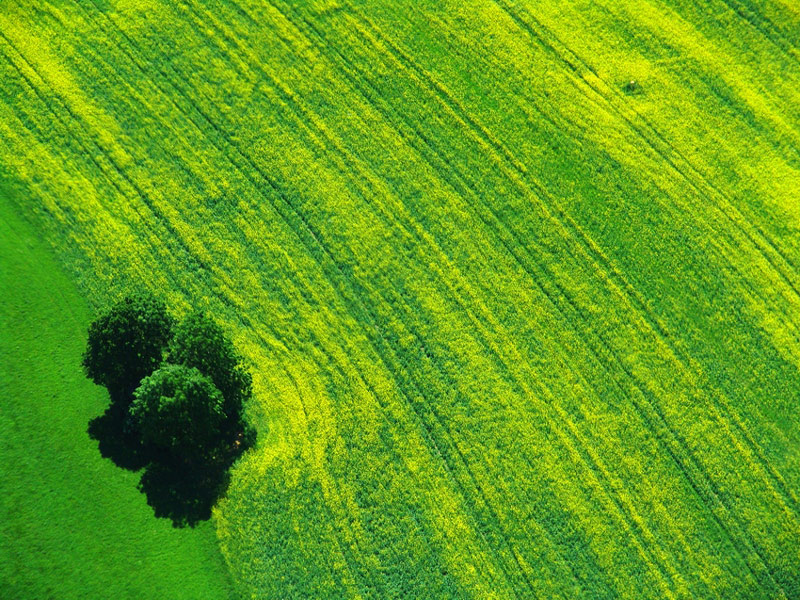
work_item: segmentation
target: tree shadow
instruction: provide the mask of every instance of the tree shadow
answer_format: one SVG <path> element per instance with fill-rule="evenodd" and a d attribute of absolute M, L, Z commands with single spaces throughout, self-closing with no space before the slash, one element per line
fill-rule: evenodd
<path fill-rule="evenodd" d="M 113 401 L 103 414 L 90 420 L 87 431 L 90 438 L 98 442 L 98 447 L 102 456 L 110 460 L 118 467 L 132 471 L 144 470 L 137 488 L 146 496 L 148 505 L 153 509 L 156 517 L 170 519 L 175 528 L 195 527 L 199 522 L 210 519 L 213 506 L 226 492 L 230 479 L 229 470 L 243 452 L 255 445 L 255 430 L 248 427 L 214 463 L 199 465 L 176 464 L 170 457 L 147 448 L 142 444 L 139 433 L 132 426 L 128 417 L 127 403 L 119 400 Z"/>
<path fill-rule="evenodd" d="M 90 438 L 98 442 L 99 451 L 103 457 L 109 459 L 117 466 L 130 471 L 137 471 L 145 467 L 153 459 L 141 443 L 138 435 L 127 422 L 127 411 L 120 402 L 112 402 L 103 414 L 90 420 L 88 424 L 87 432 Z"/>
<path fill-rule="evenodd" d="M 148 505 L 153 509 L 156 517 L 170 519 L 175 528 L 195 527 L 198 523 L 209 519 L 214 505 L 226 492 L 230 479 L 228 466 L 204 467 L 192 469 L 153 462 L 144 470 L 139 485 L 139 490 L 146 495 Z"/>

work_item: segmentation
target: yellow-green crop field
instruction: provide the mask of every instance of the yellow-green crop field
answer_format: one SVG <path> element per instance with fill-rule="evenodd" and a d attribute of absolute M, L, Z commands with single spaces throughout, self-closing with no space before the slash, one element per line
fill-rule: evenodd
<path fill-rule="evenodd" d="M 181 313 L 193 305 L 209 310 L 228 331 L 254 373 L 258 447 L 237 465 L 228 494 L 213 514 L 220 549 L 243 596 L 255 598 L 800 598 L 800 5 L 794 0 L 457 0 L 0 0 L 0 166 L 22 214 L 36 224 L 95 309 L 141 285 L 153 289 Z"/>

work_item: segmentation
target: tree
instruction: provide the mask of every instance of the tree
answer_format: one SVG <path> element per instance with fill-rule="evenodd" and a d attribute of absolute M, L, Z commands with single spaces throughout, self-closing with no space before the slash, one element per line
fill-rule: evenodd
<path fill-rule="evenodd" d="M 89 435 L 98 441 L 100 452 L 121 467 L 133 470 L 144 469 L 139 486 L 157 515 L 170 518 L 175 526 L 192 525 L 209 517 L 214 504 L 225 491 L 230 477 L 228 471 L 242 453 L 255 444 L 256 431 L 246 420 L 244 409 L 252 394 L 251 377 L 222 328 L 202 313 L 193 313 L 175 328 L 164 304 L 149 295 L 140 294 L 124 299 L 91 325 L 83 363 L 88 377 L 109 389 L 113 402 L 103 415 L 89 421 Z"/>
<path fill-rule="evenodd" d="M 212 381 L 195 368 L 182 365 L 165 365 L 143 380 L 134 393 L 134 399 L 130 406 L 130 415 L 141 436 L 143 444 L 151 449 L 153 456 L 158 456 L 161 461 L 174 466 L 184 465 L 188 468 L 205 467 L 227 457 L 228 444 L 222 435 L 223 425 L 226 420 L 223 395 Z"/>
<path fill-rule="evenodd" d="M 163 302 L 148 293 L 139 293 L 125 298 L 91 324 L 88 334 L 87 348 L 83 357 L 83 365 L 87 376 L 97 384 L 106 386 L 115 401 L 129 400 L 133 391 L 142 379 L 158 368 L 162 361 L 164 352 L 170 339 L 173 323 Z"/>
<path fill-rule="evenodd" d="M 222 432 L 230 442 L 238 441 L 250 446 L 255 432 L 247 425 L 244 414 L 245 405 L 252 395 L 252 378 L 242 363 L 242 359 L 220 326 L 202 312 L 194 312 L 185 318 L 176 329 L 168 350 L 167 362 L 195 368 L 209 377 L 222 394 L 224 401 L 223 409 L 226 417 Z"/>

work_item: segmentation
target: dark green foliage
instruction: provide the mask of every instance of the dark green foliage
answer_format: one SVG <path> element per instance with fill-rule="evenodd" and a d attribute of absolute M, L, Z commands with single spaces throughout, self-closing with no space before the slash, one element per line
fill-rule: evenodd
<path fill-rule="evenodd" d="M 210 378 L 195 368 L 184 365 L 167 364 L 142 381 L 136 391 L 129 411 L 131 424 L 138 433 L 148 461 L 138 486 L 158 517 L 170 518 L 175 526 L 195 525 L 199 520 L 209 519 L 214 502 L 225 492 L 229 480 L 228 469 L 247 447 L 253 444 L 255 431 L 244 422 L 244 417 L 240 414 L 241 424 L 238 429 L 233 427 L 224 409 L 225 399 Z M 238 431 L 232 439 L 230 431 Z"/>
<path fill-rule="evenodd" d="M 139 293 L 125 298 L 92 323 L 89 329 L 87 347 L 82 361 L 87 376 L 97 384 L 107 387 L 113 399 L 128 401 L 132 392 L 142 379 L 159 367 L 170 338 L 173 324 L 164 304 L 149 293 Z"/>
<path fill-rule="evenodd" d="M 245 450 L 255 445 L 256 431 L 245 421 L 244 406 L 252 395 L 251 377 L 222 328 L 202 313 L 193 313 L 176 328 L 163 303 L 148 295 L 127 297 L 91 325 L 84 363 L 86 374 L 97 383 L 107 386 L 113 400 L 105 414 L 90 421 L 88 434 L 98 441 L 100 452 L 121 467 L 132 470 L 145 469 L 139 487 L 158 516 L 170 518 L 175 526 L 193 525 L 210 516 L 211 508 L 226 488 L 229 468 Z M 161 365 L 167 348 L 168 362 Z"/>
<path fill-rule="evenodd" d="M 244 407 L 252 394 L 252 381 L 249 373 L 242 364 L 242 360 L 220 326 L 202 312 L 196 312 L 191 314 L 177 327 L 168 352 L 168 362 L 195 368 L 207 375 L 222 394 L 224 401 L 223 409 L 226 416 L 224 427 L 226 437 L 231 441 L 245 434 L 252 436 L 252 432 L 246 432 L 247 427 L 244 418 Z"/>
<path fill-rule="evenodd" d="M 142 442 L 159 456 L 162 462 L 195 466 L 203 463 L 216 462 L 225 452 L 225 442 L 220 430 L 226 418 L 223 408 L 224 401 L 221 393 L 210 379 L 194 368 L 181 365 L 166 365 L 143 380 L 134 393 L 134 399 L 130 407 L 130 415 L 141 435 Z"/>

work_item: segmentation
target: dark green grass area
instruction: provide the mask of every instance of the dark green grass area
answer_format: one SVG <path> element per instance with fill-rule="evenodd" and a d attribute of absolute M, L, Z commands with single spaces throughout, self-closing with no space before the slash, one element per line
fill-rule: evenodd
<path fill-rule="evenodd" d="M 7 194 L 0 188 L 0 596 L 3 600 L 84 599 L 202 599 L 233 598 L 235 593 L 217 544 L 213 524 L 205 523 L 192 530 L 174 530 L 168 520 L 156 519 L 136 487 L 140 475 L 119 469 L 102 457 L 86 432 L 88 419 L 101 414 L 108 400 L 105 391 L 84 379 L 79 362 L 91 313 L 71 282 L 61 271 L 33 229 L 13 212 Z"/>

